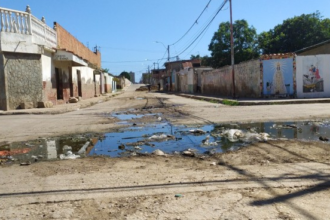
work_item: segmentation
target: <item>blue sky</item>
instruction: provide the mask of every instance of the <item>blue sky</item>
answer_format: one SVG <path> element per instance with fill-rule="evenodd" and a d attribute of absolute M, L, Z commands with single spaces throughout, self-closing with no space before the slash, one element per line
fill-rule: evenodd
<path fill-rule="evenodd" d="M 148 68 L 154 68 L 154 62 L 156 67 L 162 67 L 167 58 L 166 47 L 170 44 L 170 56 L 174 57 L 180 54 L 179 59 L 189 59 L 191 54 L 204 56 L 209 55 L 208 46 L 214 33 L 221 22 L 229 21 L 229 3 L 227 3 L 203 34 L 188 49 L 184 51 L 196 38 L 213 16 L 224 0 L 212 0 L 198 22 L 184 38 L 174 45 L 192 25 L 210 0 L 88 0 L 1 0 L 0 7 L 23 11 L 25 10 L 26 5 L 30 5 L 33 15 L 39 18 L 44 16 L 48 25 L 52 27 L 54 20 L 58 23 L 85 45 L 92 49 L 97 45 L 100 49 L 102 56 L 102 67 L 109 69 L 112 74 L 119 75 L 123 70 L 136 72 L 136 80 L 140 79 L 143 72 L 147 72 Z M 233 20 L 246 19 L 250 25 L 255 27 L 258 33 L 274 28 L 277 24 L 281 24 L 285 19 L 300 15 L 319 11 L 324 18 L 330 18 L 330 0 L 325 0 L 233 0 Z M 155 43 L 156 40 L 163 43 Z"/>

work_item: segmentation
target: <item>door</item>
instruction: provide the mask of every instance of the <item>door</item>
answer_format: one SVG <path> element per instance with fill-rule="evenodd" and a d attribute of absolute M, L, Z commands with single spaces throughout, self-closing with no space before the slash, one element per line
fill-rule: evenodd
<path fill-rule="evenodd" d="M 81 97 L 82 97 L 82 88 L 81 75 L 80 70 L 77 70 L 76 74 L 77 73 L 78 88 L 78 96 Z"/>
<path fill-rule="evenodd" d="M 73 85 L 72 72 L 70 67 L 69 69 L 69 81 L 70 93 L 70 97 L 73 97 L 74 96 L 73 89 Z"/>
<path fill-rule="evenodd" d="M 57 68 L 55 68 L 56 81 L 57 91 L 57 99 L 59 100 L 63 100 L 63 80 L 62 73 L 61 69 Z"/>
<path fill-rule="evenodd" d="M 107 79 L 105 75 L 104 78 L 104 92 L 107 93 L 108 93 L 107 83 Z"/>

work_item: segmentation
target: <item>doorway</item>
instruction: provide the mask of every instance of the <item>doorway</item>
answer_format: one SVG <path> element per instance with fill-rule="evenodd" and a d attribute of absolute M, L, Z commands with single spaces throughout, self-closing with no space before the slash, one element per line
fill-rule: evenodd
<path fill-rule="evenodd" d="M 69 69 L 69 81 L 70 93 L 70 97 L 73 97 L 74 95 L 73 89 L 73 85 L 72 72 L 70 67 Z"/>
<path fill-rule="evenodd" d="M 57 100 L 63 100 L 63 79 L 61 69 L 57 68 L 55 68 L 56 81 L 57 91 Z"/>
<path fill-rule="evenodd" d="M 105 75 L 104 78 L 104 92 L 107 93 L 108 93 L 107 83 L 107 79 Z"/>
<path fill-rule="evenodd" d="M 78 96 L 81 97 L 82 97 L 82 85 L 81 78 L 81 74 L 80 70 L 77 70 L 76 75 L 77 73 L 77 77 L 78 89 Z"/>

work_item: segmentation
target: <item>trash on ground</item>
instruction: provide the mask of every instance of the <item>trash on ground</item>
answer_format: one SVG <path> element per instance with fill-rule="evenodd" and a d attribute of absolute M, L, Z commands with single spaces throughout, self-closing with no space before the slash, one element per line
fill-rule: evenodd
<path fill-rule="evenodd" d="M 194 150 L 190 149 L 188 149 L 184 151 L 183 150 L 182 155 L 185 156 L 194 157 L 195 155 L 195 154 Z"/>
<path fill-rule="evenodd" d="M 194 130 L 189 130 L 190 133 L 197 134 L 205 134 L 206 132 L 201 129 L 192 129 Z"/>
<path fill-rule="evenodd" d="M 80 155 L 76 155 L 71 152 L 72 151 L 67 151 L 66 154 L 60 154 L 60 159 L 76 159 L 80 157 Z"/>
<path fill-rule="evenodd" d="M 157 149 L 151 153 L 158 156 L 165 156 L 166 154 L 162 151 L 158 149 Z"/>
<path fill-rule="evenodd" d="M 86 142 L 83 146 L 78 152 L 79 155 L 87 153 L 86 152 L 87 147 L 91 144 L 90 143 L 89 140 L 88 142 Z"/>
<path fill-rule="evenodd" d="M 159 135 L 153 135 L 147 139 L 157 141 L 162 141 L 170 139 L 174 139 L 176 138 L 172 135 L 161 134 Z"/>

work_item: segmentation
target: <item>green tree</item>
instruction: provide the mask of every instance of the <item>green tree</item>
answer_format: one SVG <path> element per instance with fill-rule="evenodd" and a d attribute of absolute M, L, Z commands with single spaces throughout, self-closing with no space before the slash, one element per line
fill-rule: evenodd
<path fill-rule="evenodd" d="M 191 55 L 190 60 L 199 59 L 201 59 L 200 55 Z"/>
<path fill-rule="evenodd" d="M 258 36 L 259 48 L 262 54 L 278 53 L 294 52 L 298 50 L 321 42 L 330 39 L 330 19 L 323 19 L 318 11 L 311 14 L 303 14 L 283 21 L 283 23 L 276 26 L 272 29 L 266 32 L 263 32 Z"/>
<path fill-rule="evenodd" d="M 201 61 L 201 66 L 211 66 L 211 57 L 210 57 L 206 55 L 202 57 L 199 55 L 191 55 L 190 59 L 192 60 L 195 59 L 200 59 Z"/>
<path fill-rule="evenodd" d="M 130 76 L 128 72 L 124 71 L 122 72 L 121 72 L 119 76 L 127 78 L 129 80 L 130 80 Z"/>
<path fill-rule="evenodd" d="M 109 73 L 109 69 L 107 68 L 101 68 L 101 71 L 107 73 Z"/>
<path fill-rule="evenodd" d="M 256 31 L 256 29 L 252 26 L 249 27 L 247 20 L 236 20 L 233 25 L 234 48 L 235 58 L 235 63 L 237 63 L 259 57 L 257 41 L 258 37 Z M 220 23 L 218 31 L 214 33 L 214 35 L 209 46 L 209 51 L 211 51 L 211 58 L 209 61 L 210 65 L 215 68 L 231 64 L 231 49 L 230 38 L 231 40 L 230 23 L 228 22 Z"/>

